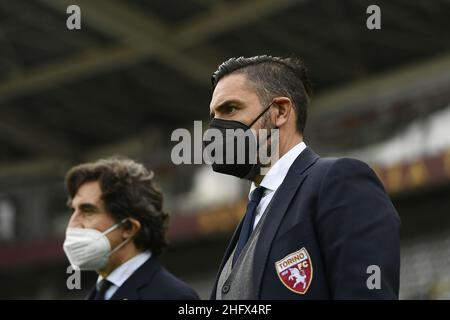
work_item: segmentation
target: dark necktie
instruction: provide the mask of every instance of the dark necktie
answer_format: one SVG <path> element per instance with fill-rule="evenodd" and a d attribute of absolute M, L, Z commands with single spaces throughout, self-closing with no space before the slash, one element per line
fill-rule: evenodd
<path fill-rule="evenodd" d="M 96 290 L 96 293 L 94 297 L 94 300 L 105 300 L 105 294 L 108 289 L 114 284 L 106 279 L 104 279 L 100 281 L 98 290 Z"/>
<path fill-rule="evenodd" d="M 248 240 L 253 230 L 253 226 L 256 214 L 256 209 L 264 193 L 265 189 L 264 187 L 258 187 L 252 191 L 250 202 L 249 201 L 240 232 L 239 237 L 233 257 L 232 265 L 233 267 L 235 263 Z"/>

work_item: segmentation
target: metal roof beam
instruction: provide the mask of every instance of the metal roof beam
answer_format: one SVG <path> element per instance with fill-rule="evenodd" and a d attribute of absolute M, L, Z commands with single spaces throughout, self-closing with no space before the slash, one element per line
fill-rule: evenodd
<path fill-rule="evenodd" d="M 122 67 L 136 64 L 155 55 L 159 60 L 185 74 L 192 80 L 203 85 L 209 85 L 209 76 L 214 58 L 206 55 L 199 57 L 191 57 L 183 53 L 184 50 L 198 45 L 219 34 L 243 25 L 276 13 L 303 0 L 254 0 L 235 5 L 226 5 L 222 3 L 212 6 L 210 11 L 192 19 L 174 30 L 128 6 L 112 1 L 101 0 L 95 1 L 79 0 L 82 18 L 89 25 L 118 38 L 121 44 L 107 48 L 96 48 L 61 61 L 55 62 L 49 65 L 32 70 L 0 83 L 0 102 L 18 95 L 43 90 L 58 84 Z M 63 12 L 67 6 L 74 1 L 68 0 L 38 0 L 45 4 Z"/>

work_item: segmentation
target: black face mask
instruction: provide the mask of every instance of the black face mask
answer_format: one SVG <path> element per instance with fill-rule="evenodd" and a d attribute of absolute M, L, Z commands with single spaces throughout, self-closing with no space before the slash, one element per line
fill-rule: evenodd
<path fill-rule="evenodd" d="M 263 114 L 272 106 L 273 102 L 265 109 L 248 125 L 238 121 L 219 119 L 214 119 L 210 122 L 209 129 L 217 129 L 220 131 L 223 145 L 222 146 L 222 155 L 215 155 L 214 148 L 211 152 L 211 157 L 221 161 L 212 162 L 213 171 L 246 179 L 251 180 L 258 174 L 261 166 L 257 158 L 259 146 L 258 147 L 257 139 L 250 129 Z M 238 148 L 243 142 L 245 154 L 241 155 L 241 161 L 238 163 Z M 203 143 L 206 148 L 215 140 L 211 141 L 204 140 Z M 234 152 L 230 153 L 231 148 L 234 148 Z M 241 144 L 237 140 L 242 139 Z M 269 140 L 270 133 L 267 138 Z"/>

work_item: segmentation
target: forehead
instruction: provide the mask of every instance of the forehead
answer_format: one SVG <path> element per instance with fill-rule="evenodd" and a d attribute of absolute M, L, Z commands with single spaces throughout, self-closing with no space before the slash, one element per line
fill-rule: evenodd
<path fill-rule="evenodd" d="M 246 75 L 242 73 L 233 73 L 227 75 L 220 79 L 215 88 L 212 97 L 210 105 L 210 109 L 213 110 L 217 106 L 223 103 L 228 100 L 240 100 L 245 103 L 250 100 L 257 98 L 256 90 L 253 88 L 252 83 L 248 80 Z"/>
<path fill-rule="evenodd" d="M 72 204 L 73 205 L 75 205 L 79 203 L 97 203 L 101 198 L 102 193 L 101 191 L 100 184 L 96 181 L 92 181 L 94 182 L 87 182 L 81 185 L 78 189 L 73 199 Z"/>

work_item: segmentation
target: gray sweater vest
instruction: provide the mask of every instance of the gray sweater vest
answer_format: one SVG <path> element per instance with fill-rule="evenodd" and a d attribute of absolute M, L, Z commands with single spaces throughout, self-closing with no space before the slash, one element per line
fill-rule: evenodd
<path fill-rule="evenodd" d="M 220 275 L 217 286 L 216 297 L 217 300 L 246 300 L 257 299 L 257 295 L 254 291 L 253 282 L 253 268 L 254 254 L 255 250 L 265 218 L 272 204 L 272 200 L 275 198 L 276 194 L 275 194 L 263 214 L 261 218 L 242 251 L 233 268 L 232 263 L 235 248 L 224 266 Z"/>

